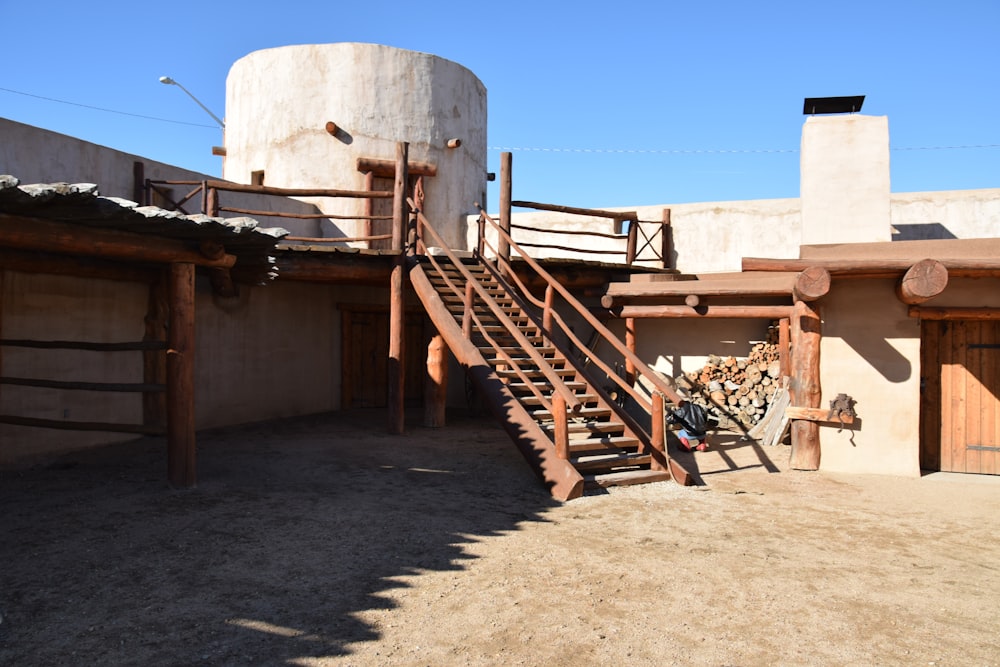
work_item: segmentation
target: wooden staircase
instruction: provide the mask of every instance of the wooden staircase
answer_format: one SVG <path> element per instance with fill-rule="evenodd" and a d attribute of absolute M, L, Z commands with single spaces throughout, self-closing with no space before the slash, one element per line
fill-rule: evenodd
<path fill-rule="evenodd" d="M 410 257 L 410 280 L 436 327 L 473 380 L 482 397 L 558 499 L 567 499 L 581 495 L 584 489 L 673 480 L 689 484 L 687 473 L 651 444 L 650 435 L 610 397 L 606 389 L 589 376 L 585 360 L 569 341 L 552 340 L 545 330 L 544 314 L 518 292 L 512 281 L 505 280 L 495 264 L 474 258 L 461 258 L 451 253 Z"/>

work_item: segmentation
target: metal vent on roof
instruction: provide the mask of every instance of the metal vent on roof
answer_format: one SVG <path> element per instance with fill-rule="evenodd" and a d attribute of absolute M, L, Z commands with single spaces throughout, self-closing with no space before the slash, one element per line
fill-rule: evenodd
<path fill-rule="evenodd" d="M 846 113 L 855 113 L 860 111 L 865 98 L 865 95 L 859 96 L 826 97 L 814 98 L 805 98 L 804 102 L 803 113 L 807 115 Z"/>

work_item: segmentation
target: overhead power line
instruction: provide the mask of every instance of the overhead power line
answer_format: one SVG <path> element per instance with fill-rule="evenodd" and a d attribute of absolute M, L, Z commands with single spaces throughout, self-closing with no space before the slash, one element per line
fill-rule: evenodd
<path fill-rule="evenodd" d="M 201 123 L 195 123 L 126 112 L 57 99 L 14 90 L 0 87 L 0 91 L 2 91 L 48 101 L 85 108 L 93 110 L 151 120 L 176 124 L 216 129 L 214 125 L 208 125 Z"/>
<path fill-rule="evenodd" d="M 798 153 L 799 149 L 620 149 L 578 148 L 528 147 L 509 147 L 489 146 L 487 150 L 496 151 L 524 152 L 581 153 L 610 154 L 668 154 L 672 155 L 691 154 L 783 154 Z M 216 126 L 144 115 L 78 103 L 0 87 L 0 91 L 93 110 L 156 121 L 202 128 L 217 129 Z M 1000 144 L 976 144 L 972 145 L 900 147 L 890 147 L 890 150 L 899 151 L 978 149 L 991 149 L 1000 148 Z"/>

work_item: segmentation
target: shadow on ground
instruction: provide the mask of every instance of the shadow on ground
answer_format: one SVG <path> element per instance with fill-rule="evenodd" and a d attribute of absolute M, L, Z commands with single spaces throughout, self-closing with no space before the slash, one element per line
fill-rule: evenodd
<path fill-rule="evenodd" d="M 386 436 L 384 411 L 316 416 L 199 433 L 198 488 L 180 491 L 167 488 L 165 440 L 150 438 L 73 455 L 29 468 L 0 470 L 0 512 L 4 518 L 0 554 L 0 664 L 279 664 L 311 657 L 349 655 L 353 643 L 377 640 L 381 631 L 357 616 L 367 610 L 391 608 L 394 602 L 385 594 L 421 572 L 464 570 L 470 558 L 463 545 L 518 528 L 523 522 L 544 521 L 545 510 L 554 504 L 501 429 L 486 420 L 462 419 L 444 430 L 410 427 L 406 436 Z"/>

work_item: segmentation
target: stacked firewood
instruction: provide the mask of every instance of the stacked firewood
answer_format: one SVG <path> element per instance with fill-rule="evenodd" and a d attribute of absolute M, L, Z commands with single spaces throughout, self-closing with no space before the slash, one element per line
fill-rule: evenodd
<path fill-rule="evenodd" d="M 702 369 L 683 373 L 674 379 L 677 387 L 695 403 L 703 406 L 718 421 L 720 429 L 749 428 L 761 420 L 764 416 L 777 388 L 781 385 L 781 372 L 776 327 L 770 327 L 767 340 L 754 344 L 747 358 L 725 357 L 710 355 Z"/>

